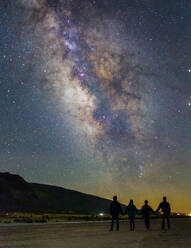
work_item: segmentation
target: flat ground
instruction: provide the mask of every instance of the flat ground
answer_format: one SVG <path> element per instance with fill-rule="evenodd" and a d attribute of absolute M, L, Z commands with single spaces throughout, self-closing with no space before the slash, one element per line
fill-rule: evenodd
<path fill-rule="evenodd" d="M 0 226 L 0 248 L 87 248 L 160 248 L 191 248 L 191 219 L 171 219 L 172 228 L 170 230 L 160 231 L 161 221 L 160 219 L 151 220 L 151 230 L 149 231 L 145 230 L 144 224 L 142 220 L 136 220 L 136 228 L 134 232 L 129 231 L 129 222 L 121 222 L 119 232 L 114 231 L 109 233 L 109 223 L 84 223 L 40 224 L 10 225 Z"/>

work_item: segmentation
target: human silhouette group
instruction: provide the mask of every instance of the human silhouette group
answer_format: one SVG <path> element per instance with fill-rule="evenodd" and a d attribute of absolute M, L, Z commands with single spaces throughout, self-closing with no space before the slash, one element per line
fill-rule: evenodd
<path fill-rule="evenodd" d="M 171 210 L 170 204 L 167 201 L 167 199 L 164 195 L 163 200 L 159 205 L 155 212 L 148 204 L 148 200 L 145 200 L 144 204 L 139 213 L 138 211 L 132 200 L 131 200 L 123 213 L 121 205 L 117 200 L 117 196 L 113 196 L 113 201 L 111 202 L 110 209 L 110 213 L 112 217 L 110 231 L 113 231 L 115 221 L 116 223 L 116 230 L 119 231 L 119 214 L 127 214 L 129 218 L 130 230 L 130 231 L 134 231 L 135 229 L 135 218 L 137 214 L 142 215 L 144 220 L 146 229 L 150 230 L 150 213 L 154 214 L 159 212 L 160 209 L 161 211 L 162 216 L 162 220 L 161 229 L 164 230 L 165 228 L 165 219 L 167 222 L 167 226 L 169 230 L 170 228 L 170 222 L 169 218 Z"/>

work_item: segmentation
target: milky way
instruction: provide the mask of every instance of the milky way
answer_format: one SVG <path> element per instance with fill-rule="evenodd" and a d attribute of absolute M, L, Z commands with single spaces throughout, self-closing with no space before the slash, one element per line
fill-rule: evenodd
<path fill-rule="evenodd" d="M 52 163 L 60 163 L 58 171 L 64 171 L 67 183 L 62 182 L 59 178 L 59 184 L 75 188 L 79 184 L 81 190 L 109 197 L 114 193 L 121 194 L 121 200 L 126 201 L 125 196 L 132 197 L 136 196 L 138 200 L 153 194 L 155 199 L 168 188 L 169 197 L 176 194 L 175 183 L 182 180 L 182 166 L 188 169 L 190 139 L 188 133 L 190 122 L 190 101 L 191 89 L 189 84 L 190 56 L 185 48 L 189 43 L 189 36 L 186 36 L 186 14 L 185 9 L 189 7 L 183 0 L 181 6 L 169 2 L 169 8 L 172 12 L 167 11 L 168 7 L 138 0 L 133 1 L 85 0 L 22 0 L 17 2 L 17 8 L 22 12 L 23 26 L 28 45 L 35 50 L 27 61 L 31 61 L 29 70 L 34 77 L 32 84 L 44 102 L 38 105 L 47 110 L 46 115 L 50 124 L 45 124 L 44 129 L 51 126 L 51 131 L 44 131 L 55 145 L 53 155 L 54 159 Z M 50 157 L 49 146 L 44 140 L 43 148 Z M 72 179 L 75 173 L 80 175 L 78 179 Z M 90 174 L 86 178 L 81 169 Z M 63 151 L 64 158 L 58 162 Z M 106 190 L 102 192 L 102 184 Z M 177 14 L 177 9 L 183 11 Z M 177 194 L 181 195 L 182 189 Z M 33 133 L 39 133 L 36 129 Z M 36 141 L 37 145 L 42 142 Z"/>
<path fill-rule="evenodd" d="M 147 110 L 152 104 L 152 96 L 148 96 L 154 87 L 153 84 L 154 74 L 149 70 L 149 58 L 137 51 L 143 49 L 126 35 L 118 33 L 123 25 L 117 12 L 114 17 L 107 13 L 103 15 L 100 9 L 95 7 L 92 1 L 81 1 L 76 5 L 71 1 L 39 1 L 33 3 L 30 10 L 33 23 L 36 21 L 45 44 L 45 58 L 48 62 L 47 68 L 48 72 L 46 85 L 42 84 L 42 87 L 50 87 L 52 92 L 50 96 L 59 98 L 61 108 L 68 114 L 68 119 L 72 125 L 83 138 L 83 145 L 87 146 L 92 145 L 93 149 L 104 154 L 105 159 L 110 169 L 125 163 L 134 155 L 131 154 L 132 148 L 136 150 L 136 162 L 131 165 L 137 168 L 139 175 L 142 175 L 146 156 L 143 151 L 146 145 L 145 141 L 152 139 L 152 128 Z M 124 171 L 127 167 L 123 166 Z"/>

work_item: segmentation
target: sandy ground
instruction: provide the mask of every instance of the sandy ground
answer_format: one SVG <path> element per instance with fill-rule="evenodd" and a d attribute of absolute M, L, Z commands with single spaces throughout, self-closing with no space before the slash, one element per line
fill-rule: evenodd
<path fill-rule="evenodd" d="M 6 226 L 0 226 L 0 248 L 67 248 L 143 248 L 191 248 L 191 219 L 171 219 L 172 228 L 169 230 L 161 231 L 160 228 L 161 220 L 152 220 L 151 225 L 151 230 L 149 231 L 145 230 L 144 224 L 142 220 L 136 221 L 136 229 L 133 233 L 129 231 L 129 222 L 120 223 L 120 232 L 109 232 L 109 223 L 100 223 L 56 224 L 23 225 L 13 226 L 12 225 Z"/>

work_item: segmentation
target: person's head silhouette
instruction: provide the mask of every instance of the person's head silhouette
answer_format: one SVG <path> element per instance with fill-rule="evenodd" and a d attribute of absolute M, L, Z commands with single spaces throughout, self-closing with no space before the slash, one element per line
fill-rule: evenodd
<path fill-rule="evenodd" d="M 130 200 L 130 204 L 133 204 L 133 200 Z"/>
<path fill-rule="evenodd" d="M 165 202 L 166 202 L 167 199 L 165 195 L 163 198 L 164 203 Z"/>
<path fill-rule="evenodd" d="M 117 196 L 113 196 L 113 200 L 116 201 L 117 201 Z"/>
<path fill-rule="evenodd" d="M 145 200 L 145 205 L 148 205 L 148 200 Z"/>

